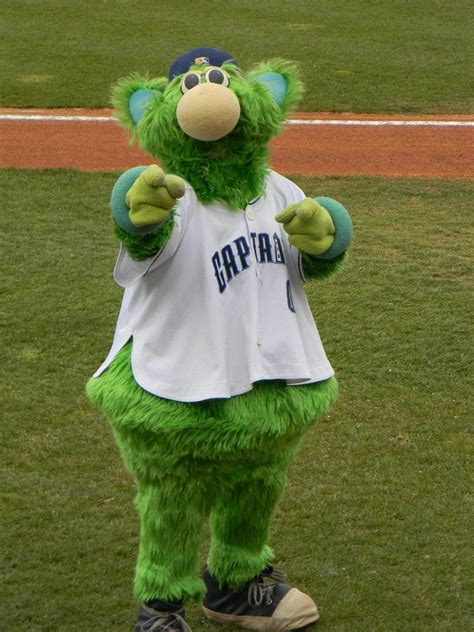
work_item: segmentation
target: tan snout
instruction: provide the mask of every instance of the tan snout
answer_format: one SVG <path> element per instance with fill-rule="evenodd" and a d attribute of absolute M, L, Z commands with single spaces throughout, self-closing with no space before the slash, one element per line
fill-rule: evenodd
<path fill-rule="evenodd" d="M 222 138 L 231 132 L 238 123 L 240 116 L 240 106 L 238 98 L 230 89 L 222 85 L 214 83 L 202 83 L 186 92 L 179 101 L 176 112 L 179 126 L 189 136 L 200 141 L 214 141 Z"/>

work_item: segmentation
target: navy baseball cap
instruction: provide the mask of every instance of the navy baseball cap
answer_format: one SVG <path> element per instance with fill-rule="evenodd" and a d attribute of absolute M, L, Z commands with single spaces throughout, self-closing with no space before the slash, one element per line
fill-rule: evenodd
<path fill-rule="evenodd" d="M 213 48 L 202 47 L 198 47 L 183 54 L 174 60 L 169 69 L 169 81 L 171 82 L 173 78 L 187 72 L 192 65 L 206 64 L 219 67 L 226 63 L 232 63 L 236 65 L 236 62 L 230 54 L 222 50 Z"/>

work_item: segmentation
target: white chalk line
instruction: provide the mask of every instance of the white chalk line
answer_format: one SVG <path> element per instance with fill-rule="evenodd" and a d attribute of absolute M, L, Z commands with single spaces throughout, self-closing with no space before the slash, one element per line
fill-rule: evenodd
<path fill-rule="evenodd" d="M 286 122 L 291 125 L 313 125 L 348 126 L 369 126 L 373 127 L 386 126 L 392 126 L 447 127 L 474 127 L 474 121 L 450 121 L 402 120 L 349 120 L 313 119 L 303 120 L 291 119 Z"/>
<path fill-rule="evenodd" d="M 85 116 L 73 115 L 69 116 L 63 115 L 38 115 L 4 114 L 0 114 L 0 120 L 25 121 L 56 121 L 79 122 L 88 122 L 107 123 L 116 121 L 113 117 L 89 116 Z"/>
<path fill-rule="evenodd" d="M 419 120 L 409 120 L 389 119 L 385 120 L 331 119 L 289 119 L 286 124 L 293 125 L 310 126 L 314 125 L 323 126 L 367 126 L 371 127 L 394 126 L 423 127 L 474 127 L 474 121 Z M 0 114 L 0 120 L 13 121 L 31 121 L 54 122 L 58 121 L 73 122 L 108 123 L 116 121 L 113 117 L 76 115 L 67 116 L 63 115 L 35 115 L 13 114 Z"/>

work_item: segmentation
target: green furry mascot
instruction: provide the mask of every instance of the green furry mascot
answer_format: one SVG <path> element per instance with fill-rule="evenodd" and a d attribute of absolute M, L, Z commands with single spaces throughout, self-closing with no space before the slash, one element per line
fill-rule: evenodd
<path fill-rule="evenodd" d="M 114 102 L 119 120 L 160 164 L 130 169 L 117 180 L 111 202 L 115 231 L 122 244 L 113 277 L 125 291 L 113 344 L 106 360 L 87 385 L 88 398 L 108 417 L 125 463 L 137 483 L 136 505 L 142 522 L 134 593 L 142 604 L 134 631 L 189 632 L 184 610 L 186 600 L 203 600 L 204 613 L 212 620 L 255 630 L 295 630 L 316 622 L 320 616 L 312 599 L 285 582 L 283 575 L 271 566 L 272 552 L 267 543 L 271 518 L 284 485 L 287 469 L 309 427 L 330 409 L 337 397 L 337 384 L 323 348 L 302 287 L 305 278 L 324 278 L 339 268 L 351 239 L 351 220 L 342 205 L 328 198 L 308 199 L 296 185 L 268 168 L 268 141 L 278 133 L 303 91 L 293 64 L 279 60 L 260 65 L 244 77 L 231 55 L 217 49 L 197 48 L 173 61 L 168 80 L 132 76 L 115 86 Z M 203 525 L 210 519 L 212 547 L 201 579 L 198 552 Z"/>

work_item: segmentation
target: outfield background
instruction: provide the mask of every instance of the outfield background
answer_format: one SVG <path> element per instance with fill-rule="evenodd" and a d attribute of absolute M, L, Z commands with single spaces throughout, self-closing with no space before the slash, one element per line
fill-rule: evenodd
<path fill-rule="evenodd" d="M 468 0 L 268 0 L 264 2 L 205 0 L 201 2 L 165 0 L 17 0 L 4 4 L 1 31 L 2 105 L 22 107 L 102 107 L 108 105 L 111 82 L 133 71 L 166 76 L 171 61 L 184 50 L 201 45 L 212 45 L 230 51 L 246 70 L 256 62 L 277 56 L 299 61 L 307 89 L 302 108 L 317 111 L 460 113 L 472 111 L 474 56 L 472 41 L 473 5 Z"/>
<path fill-rule="evenodd" d="M 296 584 L 314 596 L 322 608 L 322 631 L 462 631 L 472 629 L 472 550 L 469 546 L 471 472 L 469 432 L 472 415 L 472 280 L 471 269 L 473 181 L 328 177 L 294 178 L 308 194 L 338 197 L 351 210 L 357 235 L 346 270 L 326 283 L 308 284 L 307 291 L 324 343 L 341 382 L 341 399 L 333 413 L 314 428 L 290 473 L 289 484 L 275 519 L 272 538 L 278 564 Z M 106 423 L 88 406 L 83 386 L 109 347 L 121 294 L 110 279 L 117 246 L 108 221 L 108 198 L 117 174 L 3 170 L 1 215 L 3 360 L 2 365 L 2 489 L 0 630 L 4 631 L 129 630 L 136 611 L 130 592 L 139 530 L 132 503 L 133 486 L 122 466 Z M 321 111 L 453 113 L 472 113 L 472 2 L 413 1 L 217 2 L 162 2 L 18 0 L 2 8 L 2 105 L 8 107 L 106 107 L 111 83 L 131 71 L 165 74 L 172 59 L 185 49 L 202 44 L 220 46 L 233 52 L 245 70 L 257 61 L 279 56 L 299 60 L 307 89 L 302 108 Z M 188 616 L 194 632 L 215 632 L 222 629 L 207 622 L 193 605 Z"/>

